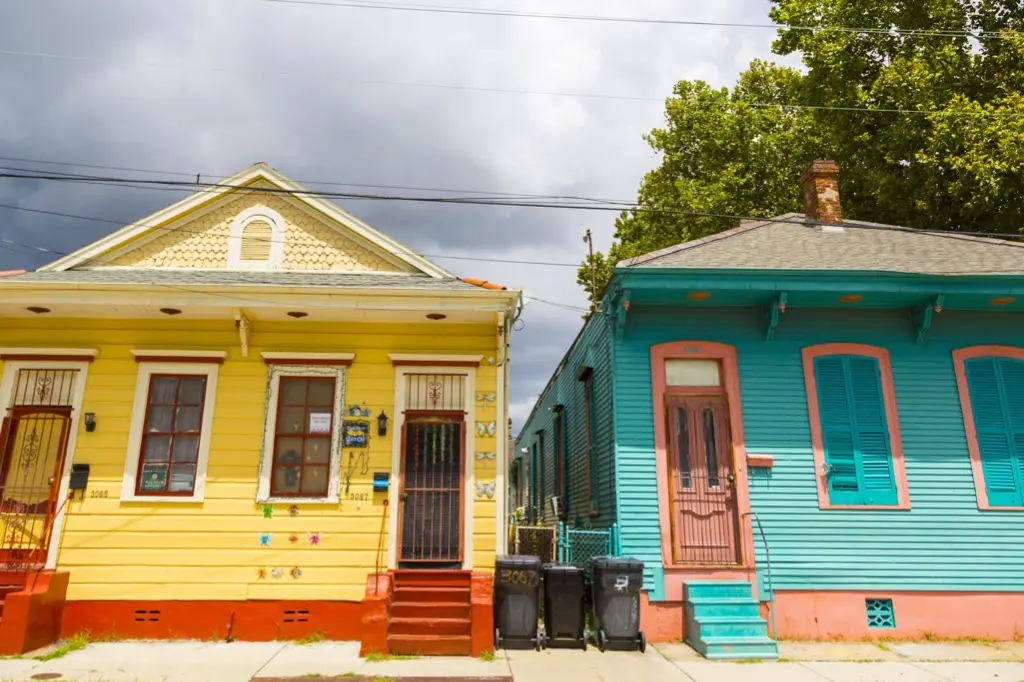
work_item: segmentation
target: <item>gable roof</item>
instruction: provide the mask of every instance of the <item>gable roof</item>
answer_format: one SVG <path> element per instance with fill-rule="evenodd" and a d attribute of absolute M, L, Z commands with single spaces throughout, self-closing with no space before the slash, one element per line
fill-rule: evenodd
<path fill-rule="evenodd" d="M 338 223 L 369 244 L 420 273 L 438 279 L 456 279 L 452 273 L 424 258 L 330 202 L 326 201 L 261 161 L 230 177 L 222 180 L 213 187 L 203 189 L 168 207 L 154 213 L 70 254 L 40 268 L 42 272 L 64 271 L 88 266 L 89 262 L 104 254 L 117 250 L 149 234 L 153 234 L 168 222 L 175 220 L 253 184 L 264 181 L 284 191 L 289 196 Z"/>
<path fill-rule="evenodd" d="M 772 219 L 742 222 L 738 227 L 704 238 L 684 243 L 619 262 L 616 267 L 632 267 L 716 269 L 848 270 L 879 271 L 931 275 L 1024 275 L 1024 244 L 1007 240 L 943 232 L 922 231 L 911 228 L 852 220 L 833 226 L 807 220 L 803 214 L 789 213 Z"/>

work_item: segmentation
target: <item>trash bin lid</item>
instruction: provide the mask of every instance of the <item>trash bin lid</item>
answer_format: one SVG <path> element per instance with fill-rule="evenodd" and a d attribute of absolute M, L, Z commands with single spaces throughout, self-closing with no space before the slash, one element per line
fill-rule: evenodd
<path fill-rule="evenodd" d="M 539 556 L 521 555 L 510 555 L 508 556 L 498 557 L 495 562 L 495 568 L 528 569 L 540 570 L 542 566 L 542 561 Z"/>
<path fill-rule="evenodd" d="M 545 573 L 582 573 L 583 569 L 577 565 L 571 564 L 546 564 L 542 567 Z"/>
<path fill-rule="evenodd" d="M 629 557 L 593 557 L 590 562 L 593 567 L 605 570 L 616 570 L 620 571 L 627 570 L 632 570 L 643 571 L 644 567 L 643 562 L 637 559 Z"/>

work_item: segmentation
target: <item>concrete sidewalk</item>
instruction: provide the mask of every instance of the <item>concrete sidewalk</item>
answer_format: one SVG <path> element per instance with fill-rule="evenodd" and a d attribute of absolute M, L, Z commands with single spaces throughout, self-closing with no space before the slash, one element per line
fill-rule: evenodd
<path fill-rule="evenodd" d="M 684 644 L 651 645 L 646 653 L 562 650 L 497 652 L 493 660 L 442 657 L 398 658 L 369 661 L 358 657 L 358 642 L 325 642 L 307 645 L 285 642 L 257 643 L 159 642 L 96 643 L 47 662 L 27 657 L 0 660 L 0 681 L 21 682 L 40 680 L 105 682 L 153 682 L 158 681 L 225 682 L 332 679 L 342 682 L 371 682 L 460 679 L 499 682 L 711 682 L 1024 682 L 1024 643 L 818 643 L 780 642 L 780 662 L 713 662 L 705 660 Z"/>

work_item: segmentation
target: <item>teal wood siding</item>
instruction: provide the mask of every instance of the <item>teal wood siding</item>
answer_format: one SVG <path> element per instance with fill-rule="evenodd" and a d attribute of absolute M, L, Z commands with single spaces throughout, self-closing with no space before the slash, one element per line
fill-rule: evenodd
<path fill-rule="evenodd" d="M 566 522 L 585 527 L 606 528 L 615 522 L 614 424 L 613 413 L 611 345 L 608 322 L 603 315 L 597 315 L 588 322 L 546 389 L 521 431 L 516 448 L 531 448 L 543 438 L 543 457 L 538 470 L 538 486 L 543 482 L 537 515 L 533 518 L 549 526 L 557 522 L 550 504 L 550 497 L 558 495 L 568 499 Z M 555 407 L 563 406 L 561 417 L 564 430 L 565 474 L 564 478 L 567 495 L 557 489 L 558 454 Z M 583 367 L 592 367 L 591 452 L 586 450 L 586 402 L 584 398 L 585 382 L 578 378 Z M 591 487 L 596 514 L 589 515 L 587 493 L 587 456 L 591 457 Z"/>
<path fill-rule="evenodd" d="M 879 363 L 874 357 L 834 355 L 814 358 L 814 367 L 826 464 L 832 468 L 828 478 L 831 505 L 896 505 L 898 501 L 888 426 L 885 412 Z"/>
<path fill-rule="evenodd" d="M 1024 506 L 1024 399 L 1024 362 L 1008 358 L 978 358 L 966 361 L 965 366 L 985 485 L 989 503 L 998 506 Z"/>
<path fill-rule="evenodd" d="M 981 344 L 1024 345 L 1024 315 L 1010 312 L 964 313 L 949 311 L 936 315 L 924 345 L 919 345 L 907 311 L 870 311 L 788 310 L 779 322 L 774 341 L 764 340 L 764 312 L 750 309 L 643 308 L 632 307 L 622 338 L 614 346 L 621 541 L 623 552 L 646 562 L 645 584 L 656 600 L 663 596 L 654 450 L 650 347 L 659 343 L 684 340 L 725 342 L 737 347 L 746 452 L 774 456 L 772 469 L 750 469 L 751 507 L 761 517 L 771 554 L 774 589 L 1024 590 L 1020 567 L 1024 562 L 1024 543 L 1020 543 L 1020 512 L 978 510 L 951 352 L 955 349 Z M 801 352 L 805 346 L 838 342 L 861 343 L 889 350 L 912 510 L 819 510 Z M 764 548 L 755 532 L 759 577 L 763 578 Z"/>

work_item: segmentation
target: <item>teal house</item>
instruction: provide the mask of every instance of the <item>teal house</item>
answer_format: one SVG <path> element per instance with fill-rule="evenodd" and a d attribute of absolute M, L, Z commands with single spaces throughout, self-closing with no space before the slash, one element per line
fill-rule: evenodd
<path fill-rule="evenodd" d="M 742 223 L 732 230 L 618 263 L 597 313 L 588 320 L 549 381 L 517 439 L 526 514 L 534 523 L 618 529 L 614 551 L 646 563 L 641 625 L 651 642 L 684 639 L 708 657 L 775 656 L 775 638 L 954 637 L 1013 638 L 1024 630 L 1024 246 L 1013 241 L 842 220 L 837 165 L 818 160 L 802 176 L 805 213 Z"/>

